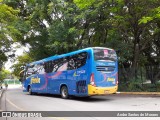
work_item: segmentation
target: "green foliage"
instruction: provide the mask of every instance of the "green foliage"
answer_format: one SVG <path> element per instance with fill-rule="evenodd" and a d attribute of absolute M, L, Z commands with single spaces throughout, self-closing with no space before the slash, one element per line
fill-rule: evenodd
<path fill-rule="evenodd" d="M 22 56 L 17 57 L 17 64 L 14 64 L 12 67 L 13 71 L 12 75 L 13 74 L 18 77 L 19 77 L 19 73 L 23 70 L 23 68 L 26 64 L 31 62 L 32 61 L 34 60 L 28 55 L 30 54 L 25 53 L 27 54 L 25 54 Z"/>
<path fill-rule="evenodd" d="M 160 92 L 160 83 L 158 83 L 156 87 L 158 92 L 159 90 Z"/>
<path fill-rule="evenodd" d="M 5 78 L 9 75 L 10 75 L 10 71 L 3 69 L 0 71 L 0 83 L 2 83 Z"/>
<path fill-rule="evenodd" d="M 3 3 L 1 3 L 0 6 L 0 24 L 1 22 L 0 26 L 1 30 L 0 28 L 0 34 L 1 44 L 0 44 L 2 47 L 2 40 L 5 41 L 6 45 L 8 45 L 12 40 L 16 40 L 16 38 L 19 34 L 20 36 L 20 32 L 17 30 L 15 25 L 17 20 L 18 20 L 17 16 L 19 11 L 17 10 L 15 10 L 11 7 L 10 7 Z M 4 47 L 4 44 L 3 45 Z"/>
<path fill-rule="evenodd" d="M 160 84 L 150 84 L 152 83 L 143 84 L 136 82 L 131 82 L 127 84 L 120 84 L 119 87 L 118 91 L 119 89 L 119 91 L 128 92 L 143 92 L 141 91 L 146 92 L 160 92 Z"/>
<path fill-rule="evenodd" d="M 95 1 L 96 0 L 73 0 L 74 2 L 74 4 L 75 2 L 77 6 L 81 9 L 83 9 L 91 6 Z"/>
<path fill-rule="evenodd" d="M 19 10 L 16 10 L 9 6 L 5 4 L 3 0 L 1 0 L 0 3 L 0 72 L 1 70 L 1 69 L 5 61 L 7 61 L 7 57 L 5 53 L 11 51 L 10 48 L 11 44 L 17 40 L 21 35 L 21 34 L 16 25 L 17 25 L 18 18 L 17 16 L 19 12 Z"/>
<path fill-rule="evenodd" d="M 142 18 L 139 23 L 140 24 L 144 23 L 145 24 L 150 21 L 154 19 L 151 17 L 142 17 Z"/>
<path fill-rule="evenodd" d="M 143 18 L 139 21 L 139 25 L 140 24 L 144 23 L 145 24 L 153 20 L 157 20 L 158 19 L 159 21 L 160 17 L 160 7 L 156 7 L 158 8 L 154 8 L 150 10 L 150 14 L 149 15 L 151 16 L 147 16 L 141 17 Z"/>

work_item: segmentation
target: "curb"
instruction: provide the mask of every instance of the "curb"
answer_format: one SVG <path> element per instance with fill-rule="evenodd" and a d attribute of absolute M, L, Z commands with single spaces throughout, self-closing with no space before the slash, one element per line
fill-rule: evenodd
<path fill-rule="evenodd" d="M 117 92 L 117 94 L 123 94 L 126 95 L 124 94 L 129 95 L 160 95 L 160 92 Z"/>
<path fill-rule="evenodd" d="M 1 103 L 2 105 L 1 101 L 2 95 L 4 90 L 2 89 L 0 89 L 0 111 L 2 111 L 1 106 L 2 108 Z"/>
<path fill-rule="evenodd" d="M 2 95 L 4 90 L 2 88 L 0 91 L 0 99 Z"/>

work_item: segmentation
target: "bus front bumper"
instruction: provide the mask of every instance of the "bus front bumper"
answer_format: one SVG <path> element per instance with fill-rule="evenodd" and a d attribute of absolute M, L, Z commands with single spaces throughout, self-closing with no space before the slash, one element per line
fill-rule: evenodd
<path fill-rule="evenodd" d="M 113 94 L 117 92 L 118 86 L 110 87 L 97 87 L 90 85 L 88 85 L 88 95 L 92 96 L 93 95 L 100 95 Z"/>

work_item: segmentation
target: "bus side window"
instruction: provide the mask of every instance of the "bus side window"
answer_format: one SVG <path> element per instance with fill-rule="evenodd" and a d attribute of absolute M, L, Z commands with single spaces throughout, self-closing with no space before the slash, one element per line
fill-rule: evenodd
<path fill-rule="evenodd" d="M 34 74 L 34 65 L 30 66 L 28 66 L 26 74 L 27 77 L 32 76 L 30 75 Z"/>
<path fill-rule="evenodd" d="M 47 62 L 44 63 L 44 68 L 46 73 L 49 73 L 49 63 Z"/>
<path fill-rule="evenodd" d="M 46 62 L 45 61 L 44 68 L 46 73 L 48 73 L 60 71 L 73 70 L 81 67 L 85 65 L 86 64 L 87 56 L 88 58 L 88 54 L 87 52 L 84 52 L 71 56 L 58 59 Z"/>
<path fill-rule="evenodd" d="M 45 62 L 44 65 L 45 72 L 47 73 L 47 62 Z"/>
<path fill-rule="evenodd" d="M 39 69 L 40 65 L 39 64 L 35 64 L 33 68 L 34 74 L 39 74 Z"/>
<path fill-rule="evenodd" d="M 39 64 L 37 68 L 37 74 L 44 74 L 45 71 L 43 63 L 41 64 Z"/>
<path fill-rule="evenodd" d="M 51 61 L 49 61 L 48 64 L 49 73 L 51 73 L 53 69 L 53 62 Z"/>
<path fill-rule="evenodd" d="M 52 72 L 56 72 L 58 68 L 58 60 L 53 60 L 52 63 L 53 67 Z"/>
<path fill-rule="evenodd" d="M 67 70 L 72 70 L 76 69 L 75 54 L 74 56 L 69 57 L 68 60 L 68 66 Z"/>
<path fill-rule="evenodd" d="M 53 62 L 51 61 L 46 62 L 44 64 L 44 68 L 46 73 L 51 73 L 53 69 Z"/>
<path fill-rule="evenodd" d="M 77 63 L 76 61 L 77 67 L 78 68 L 79 68 L 85 65 L 86 63 L 87 58 L 88 54 L 87 52 L 84 52 L 77 54 L 77 61 L 76 59 Z"/>
<path fill-rule="evenodd" d="M 68 63 L 66 58 L 63 58 L 59 59 L 59 62 L 57 71 L 66 71 L 67 69 Z"/>

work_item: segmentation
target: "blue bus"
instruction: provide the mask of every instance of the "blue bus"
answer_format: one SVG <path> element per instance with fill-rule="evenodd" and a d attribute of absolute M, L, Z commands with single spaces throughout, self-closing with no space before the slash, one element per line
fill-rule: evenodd
<path fill-rule="evenodd" d="M 77 96 L 82 97 L 84 96 L 103 95 L 116 93 L 118 88 L 118 62 L 116 53 L 113 49 L 101 47 L 90 47 L 65 54 L 53 56 L 34 62 L 27 64 L 23 72 L 21 72 L 21 78 L 23 75 L 23 90 L 24 92 L 28 92 L 29 94 L 38 93 L 57 94 L 61 95 L 62 98 L 68 98 L 69 95 Z"/>

